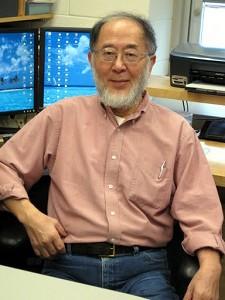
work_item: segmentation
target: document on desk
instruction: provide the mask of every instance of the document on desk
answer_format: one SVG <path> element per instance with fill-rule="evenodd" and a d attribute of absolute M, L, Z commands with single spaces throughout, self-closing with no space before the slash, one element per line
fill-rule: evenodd
<path fill-rule="evenodd" d="M 91 286 L 70 281 L 39 274 L 21 270 L 7 267 L 0 265 L 0 286 L 1 284 L 0 298 L 6 300 L 64 300 L 68 299 L 75 300 L 139 300 L 144 299 L 144 298 L 134 296 L 101 288 Z"/>
<path fill-rule="evenodd" d="M 221 165 L 223 168 L 224 170 L 225 160 L 225 144 L 223 143 L 211 141 L 201 140 L 200 142 L 204 152 L 210 164 L 211 163 L 212 165 L 212 161 L 215 164 Z"/>
<path fill-rule="evenodd" d="M 189 91 L 205 93 L 207 93 L 219 95 L 225 95 L 225 86 L 223 85 L 219 85 L 203 83 L 192 82 L 192 83 L 186 85 L 185 88 L 186 89 Z"/>

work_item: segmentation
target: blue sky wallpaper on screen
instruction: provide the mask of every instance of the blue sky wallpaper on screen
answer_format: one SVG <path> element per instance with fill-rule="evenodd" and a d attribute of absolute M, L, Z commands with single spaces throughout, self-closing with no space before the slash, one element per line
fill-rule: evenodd
<path fill-rule="evenodd" d="M 76 31 L 74 28 L 74 31 L 68 31 L 62 30 L 55 31 L 47 30 L 45 33 L 44 70 L 44 106 L 51 104 L 58 100 L 71 96 L 86 95 L 94 94 L 96 91 L 92 73 L 88 58 L 90 33 L 83 31 Z"/>
<path fill-rule="evenodd" d="M 0 112 L 16 111 L 32 109 L 34 105 L 34 37 L 34 33 L 30 32 L 0 32 Z"/>

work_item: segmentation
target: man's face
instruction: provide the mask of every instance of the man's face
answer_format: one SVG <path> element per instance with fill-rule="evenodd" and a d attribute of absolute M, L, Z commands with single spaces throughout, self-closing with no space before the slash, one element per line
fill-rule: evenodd
<path fill-rule="evenodd" d="M 97 87 L 103 102 L 105 104 L 115 108 L 124 107 L 129 107 L 140 101 L 145 85 L 155 61 L 155 56 L 150 57 L 145 54 L 149 52 L 148 50 L 141 27 L 133 21 L 128 19 L 121 19 L 117 20 L 113 20 L 105 24 L 101 29 L 98 40 L 95 46 L 96 53 L 89 53 L 89 59 L 92 65 Z M 116 53 L 117 55 L 113 61 L 107 61 L 103 59 L 102 51 L 109 53 Z M 140 56 L 137 62 L 130 62 L 126 60 L 126 55 L 130 54 L 136 54 Z"/>

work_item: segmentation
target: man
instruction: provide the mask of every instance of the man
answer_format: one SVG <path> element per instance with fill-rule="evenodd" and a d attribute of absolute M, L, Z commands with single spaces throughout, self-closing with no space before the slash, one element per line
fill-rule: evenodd
<path fill-rule="evenodd" d="M 124 13 L 107 16 L 95 25 L 91 35 L 89 59 L 95 78 L 99 96 L 79 97 L 61 101 L 47 108 L 33 119 L 0 149 L 0 189 L 2 202 L 6 208 L 15 214 L 24 225 L 36 254 L 46 259 L 43 272 L 45 274 L 125 292 L 153 300 L 178 299 L 169 281 L 165 247 L 172 236 L 174 219 L 179 221 L 184 233 L 183 247 L 189 253 L 198 255 L 200 267 L 190 284 L 185 296 L 184 300 L 219 300 L 219 281 L 221 270 L 220 257 L 225 251 L 224 243 L 221 237 L 221 227 L 223 220 L 221 206 L 208 165 L 194 131 L 180 116 L 150 102 L 145 90 L 148 78 L 156 59 L 156 42 L 152 27 L 142 18 Z M 47 216 L 38 211 L 30 202 L 24 187 L 29 188 L 41 176 L 44 169 L 48 169 L 51 180 Z"/>

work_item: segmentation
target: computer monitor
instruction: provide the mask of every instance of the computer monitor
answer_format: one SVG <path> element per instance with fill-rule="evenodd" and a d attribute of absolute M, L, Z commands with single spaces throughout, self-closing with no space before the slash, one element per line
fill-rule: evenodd
<path fill-rule="evenodd" d="M 41 28 L 40 33 L 40 85 L 39 89 L 40 93 L 40 100 L 42 103 L 42 108 L 46 107 L 61 99 L 73 96 L 86 95 L 91 95 L 96 93 L 96 89 L 90 65 L 88 59 L 90 33 L 90 29 L 84 28 L 70 28 L 51 27 L 47 28 Z"/>
<path fill-rule="evenodd" d="M 38 106 L 37 101 L 37 69 L 38 31 L 34 29 L 6 28 L 0 28 L 0 114 L 6 114 L 13 115 L 17 113 L 31 112 L 35 112 Z"/>

